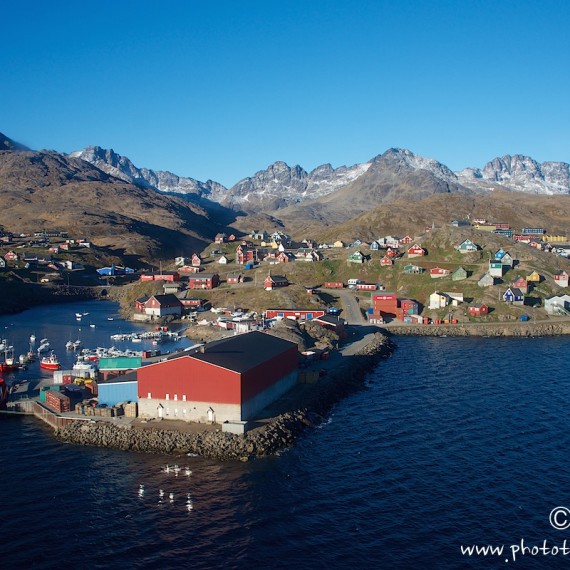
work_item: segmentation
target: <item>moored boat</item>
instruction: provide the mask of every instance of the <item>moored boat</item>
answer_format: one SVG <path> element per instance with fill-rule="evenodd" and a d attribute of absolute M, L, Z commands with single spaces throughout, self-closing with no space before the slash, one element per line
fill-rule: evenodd
<path fill-rule="evenodd" d="M 57 357 L 53 351 L 49 356 L 44 356 L 40 361 L 40 368 L 53 371 L 58 370 L 62 367 L 61 366 Z"/>
<path fill-rule="evenodd" d="M 8 396 L 8 390 L 7 385 L 4 379 L 0 377 L 0 409 L 2 409 L 6 408 L 6 404 Z"/>

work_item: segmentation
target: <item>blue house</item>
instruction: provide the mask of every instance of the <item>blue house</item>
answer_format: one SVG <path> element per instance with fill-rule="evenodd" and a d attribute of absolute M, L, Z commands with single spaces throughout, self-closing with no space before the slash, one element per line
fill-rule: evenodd
<path fill-rule="evenodd" d="M 515 287 L 509 287 L 505 292 L 502 297 L 503 301 L 515 305 L 524 305 L 524 295 L 521 290 Z"/>
<path fill-rule="evenodd" d="M 494 256 L 496 260 L 501 260 L 506 253 L 506 251 L 501 248 L 495 252 L 495 256 Z"/>

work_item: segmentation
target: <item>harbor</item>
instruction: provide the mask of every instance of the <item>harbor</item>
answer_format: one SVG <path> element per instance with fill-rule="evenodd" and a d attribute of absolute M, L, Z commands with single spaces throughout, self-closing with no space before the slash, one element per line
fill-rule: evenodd
<path fill-rule="evenodd" d="M 97 393 L 97 380 L 112 376 L 111 370 L 99 371 L 99 364 L 118 359 L 134 359 L 141 364 L 151 362 L 191 346 L 192 342 L 185 337 L 183 326 L 174 331 L 166 327 L 124 321 L 118 315 L 118 304 L 107 301 L 87 301 L 74 303 L 37 307 L 16 315 L 0 317 L 0 368 L 3 399 L 8 401 L 5 410 L 17 413 L 34 413 L 45 419 L 46 414 L 45 397 L 46 392 L 60 393 L 70 400 L 65 405 L 71 412 L 76 402 L 95 397 Z M 55 411 L 67 412 L 55 405 Z M 51 396 L 65 402 L 65 397 Z"/>

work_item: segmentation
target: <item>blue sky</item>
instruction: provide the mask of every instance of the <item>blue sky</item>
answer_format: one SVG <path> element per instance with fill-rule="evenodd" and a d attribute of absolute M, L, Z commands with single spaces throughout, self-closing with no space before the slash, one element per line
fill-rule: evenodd
<path fill-rule="evenodd" d="M 121 1 L 79 2 L 36 0 L 4 3 L 0 25 L 3 47 L 0 57 L 0 132 L 33 148 L 70 152 L 93 144 L 113 149 L 138 165 L 204 180 L 210 178 L 229 186 L 278 160 L 310 169 L 329 161 L 334 167 L 364 162 L 391 147 L 402 147 L 438 160 L 455 170 L 482 165 L 498 155 L 522 153 L 537 159 L 570 162 L 570 33 L 570 2 L 547 0 L 412 0 L 168 1 Z"/>

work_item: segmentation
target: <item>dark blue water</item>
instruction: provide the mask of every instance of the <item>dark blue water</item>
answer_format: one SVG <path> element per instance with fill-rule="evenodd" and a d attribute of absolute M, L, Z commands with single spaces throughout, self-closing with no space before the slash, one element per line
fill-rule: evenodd
<path fill-rule="evenodd" d="M 192 343 L 184 337 L 178 342 L 166 342 L 156 346 L 152 346 L 152 340 L 146 339 L 136 343 L 127 340 L 119 341 L 109 338 L 115 334 L 140 333 L 154 329 L 154 325 L 122 321 L 118 315 L 119 307 L 117 303 L 106 301 L 86 301 L 52 306 L 48 305 L 40 306 L 16 315 L 0 316 L 0 338 L 5 339 L 7 344 L 13 346 L 16 358 L 22 354 L 26 354 L 30 348 L 37 349 L 42 338 L 47 338 L 63 369 L 71 369 L 78 356 L 78 352 L 66 349 L 66 342 L 80 340 L 81 348 L 114 347 L 120 350 L 130 350 L 137 351 L 158 349 L 165 352 L 184 348 Z M 9 382 L 26 379 L 47 378 L 53 373 L 41 369 L 38 361 L 30 365 L 28 370 L 5 375 Z M 34 345 L 30 346 L 30 337 L 33 333 L 36 338 Z M 183 326 L 177 325 L 172 330 L 181 330 Z M 76 314 L 82 315 L 78 321 Z"/>
<path fill-rule="evenodd" d="M 243 463 L 218 463 L 203 459 L 145 455 L 60 444 L 51 437 L 50 430 L 32 418 L 0 421 L 3 455 L 0 463 L 2 539 L 0 546 L 2 568 L 349 568 L 357 564 L 372 568 L 434 568 L 561 567 L 570 563 L 570 556 L 538 554 L 512 557 L 510 545 L 561 546 L 570 533 L 550 526 L 549 511 L 558 506 L 570 507 L 570 379 L 567 372 L 569 338 L 504 339 L 397 338 L 398 351 L 368 376 L 368 387 L 335 407 L 329 422 L 305 435 L 296 447 L 279 458 Z M 504 546 L 502 556 L 462 556 L 460 546 L 477 545 Z M 165 466 L 190 467 L 192 475 L 164 473 Z M 188 494 L 192 502 L 192 511 L 187 508 Z"/>

